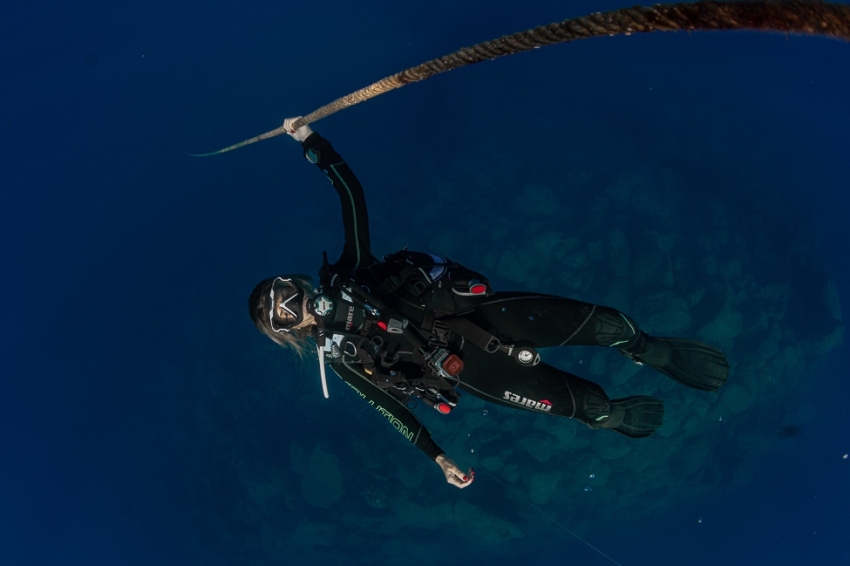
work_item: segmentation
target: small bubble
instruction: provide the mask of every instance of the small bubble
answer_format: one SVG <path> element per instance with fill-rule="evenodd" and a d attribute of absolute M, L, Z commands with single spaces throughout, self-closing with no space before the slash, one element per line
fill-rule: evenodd
<path fill-rule="evenodd" d="M 723 416 L 719 417 L 718 421 L 721 422 L 723 421 L 723 417 L 721 417 Z"/>
<path fill-rule="evenodd" d="M 475 451 L 474 447 L 473 449 L 472 447 L 470 450 L 470 453 L 474 453 Z"/>
<path fill-rule="evenodd" d="M 590 492 L 592 491 L 592 487 L 588 486 L 585 486 L 584 491 L 586 492 Z"/>
<path fill-rule="evenodd" d="M 845 454 L 841 457 L 846 460 L 847 458 L 848 460 L 848 454 Z"/>
<path fill-rule="evenodd" d="M 483 417 L 488 415 L 488 411 L 489 410 L 485 409 L 482 412 Z"/>
<path fill-rule="evenodd" d="M 595 479 L 595 475 L 596 474 L 592 473 L 589 475 L 589 479 Z"/>
<path fill-rule="evenodd" d="M 507 308 L 506 307 L 502 307 L 501 310 L 501 312 L 506 312 L 507 310 Z"/>
<path fill-rule="evenodd" d="M 703 518 L 701 517 L 698 518 L 698 523 L 702 524 L 701 523 L 703 522 Z"/>
<path fill-rule="evenodd" d="M 533 321 L 535 319 L 534 315 L 529 315 L 528 318 L 529 320 Z"/>
<path fill-rule="evenodd" d="M 583 360 L 579 360 L 579 362 L 578 362 L 580 365 L 583 364 Z"/>

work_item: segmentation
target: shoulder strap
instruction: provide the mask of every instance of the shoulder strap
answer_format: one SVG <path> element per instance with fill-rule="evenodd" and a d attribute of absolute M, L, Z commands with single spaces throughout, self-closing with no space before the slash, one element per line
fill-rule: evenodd
<path fill-rule="evenodd" d="M 527 346 L 503 345 L 500 340 L 471 321 L 463 317 L 440 318 L 440 323 L 459 334 L 472 343 L 489 353 L 495 353 L 501 350 L 523 366 L 536 366 L 540 361 L 540 357 L 535 348 Z"/>
<path fill-rule="evenodd" d="M 451 317 L 449 318 L 441 318 L 440 323 L 482 349 L 486 352 L 491 353 L 495 353 L 502 344 L 497 338 L 468 319 L 464 317 Z"/>

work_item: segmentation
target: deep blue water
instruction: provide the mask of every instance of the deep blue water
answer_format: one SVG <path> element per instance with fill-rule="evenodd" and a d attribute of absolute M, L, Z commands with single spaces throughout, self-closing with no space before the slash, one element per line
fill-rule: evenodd
<path fill-rule="evenodd" d="M 276 139 L 215 158 L 188 157 L 250 137 L 398 70 L 486 39 L 557 20 L 622 6 L 613 2 L 556 4 L 532 2 L 437 2 L 407 7 L 388 2 L 303 4 L 255 3 L 32 3 L 0 7 L 0 262 L 4 314 L 0 328 L 0 564 L 297 564 L 335 561 L 352 547 L 390 563 L 415 541 L 450 563 L 514 563 L 520 555 L 545 564 L 611 564 L 558 528 L 484 474 L 465 492 L 450 491 L 434 467 L 412 488 L 396 478 L 399 469 L 419 470 L 423 459 L 334 380 L 329 401 L 321 399 L 314 368 L 272 348 L 252 327 L 244 303 L 255 281 L 278 272 L 315 272 L 325 248 L 334 257 L 342 241 L 336 197 L 290 139 Z M 377 98 L 315 124 L 352 166 L 368 191 L 374 251 L 385 254 L 406 245 L 447 255 L 485 271 L 486 232 L 496 225 L 532 225 L 511 207 L 524 181 L 547 185 L 560 196 L 566 234 L 590 215 L 595 196 L 621 172 L 633 172 L 652 185 L 669 174 L 674 181 L 679 244 L 695 267 L 703 264 L 696 242 L 720 231 L 705 212 L 716 202 L 742 245 L 722 249 L 759 258 L 758 241 L 783 252 L 740 277 L 791 284 L 803 305 L 782 329 L 799 337 L 820 331 L 814 316 L 822 290 L 800 272 L 816 272 L 832 279 L 846 313 L 850 279 L 847 250 L 850 45 L 833 40 L 748 33 L 694 33 L 602 38 L 555 46 L 458 70 Z M 714 397 L 704 417 L 709 458 L 724 478 L 690 495 L 672 483 L 663 508 L 640 514 L 660 492 L 640 492 L 635 506 L 608 514 L 605 500 L 558 519 L 620 564 L 848 564 L 846 529 L 850 516 L 848 409 L 850 356 L 845 345 L 829 352 L 731 419 Z M 454 535 L 451 527 L 404 526 L 400 532 L 367 531 L 345 541 L 354 515 L 387 517 L 363 502 L 374 484 L 391 500 L 471 503 L 496 518 L 521 525 L 525 536 L 496 544 Z M 346 495 L 327 510 L 303 501 L 298 453 L 315 445 L 338 455 Z M 256 550 L 259 531 L 285 534 L 296 522 L 314 534 L 328 524 L 327 544 Z M 282 502 L 260 519 L 244 502 L 272 469 L 288 491 Z M 564 267 L 538 263 L 530 270 L 555 293 Z M 601 237 L 615 229 L 645 230 L 638 215 L 597 227 Z M 609 293 L 603 278 L 578 298 L 600 302 Z M 452 201 L 437 217 L 411 218 L 434 201 Z M 538 434 L 531 420 L 521 420 L 511 439 Z M 511 460 L 533 471 L 536 461 L 520 450 Z M 494 284 L 522 287 L 492 267 Z M 762 339 L 753 335 L 734 344 L 739 353 Z M 742 371 L 729 377 L 742 385 L 759 377 Z M 556 489 L 580 491 L 581 485 L 562 480 Z M 722 303 L 693 317 L 712 318 Z M 777 436 L 779 425 L 799 434 Z M 543 504 L 550 516 L 565 510 Z"/>

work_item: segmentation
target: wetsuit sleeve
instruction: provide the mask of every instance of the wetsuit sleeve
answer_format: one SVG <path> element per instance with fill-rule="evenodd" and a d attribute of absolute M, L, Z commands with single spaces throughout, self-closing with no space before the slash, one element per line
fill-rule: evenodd
<path fill-rule="evenodd" d="M 363 368 L 338 364 L 329 365 L 339 377 L 349 385 L 359 396 L 370 404 L 378 413 L 389 421 L 395 429 L 430 458 L 434 460 L 444 452 L 434 441 L 428 431 L 402 402 L 372 383 L 368 376 L 362 373 Z"/>
<path fill-rule="evenodd" d="M 364 192 L 362 186 L 350 168 L 327 140 L 314 132 L 302 144 L 306 159 L 320 168 L 328 177 L 340 198 L 345 236 L 345 241 L 342 254 L 335 267 L 356 270 L 370 265 L 375 261 L 371 253 L 367 210 Z"/>

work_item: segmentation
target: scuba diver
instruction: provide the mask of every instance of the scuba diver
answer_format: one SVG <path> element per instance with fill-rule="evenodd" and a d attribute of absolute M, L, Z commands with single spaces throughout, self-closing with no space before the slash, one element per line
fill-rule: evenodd
<path fill-rule="evenodd" d="M 459 388 L 490 403 L 578 420 L 593 429 L 607 429 L 632 438 L 649 437 L 663 422 L 663 400 L 644 395 L 611 400 L 599 385 L 540 361 L 539 348 L 577 345 L 613 348 L 639 364 L 650 366 L 682 384 L 705 391 L 717 391 L 726 380 L 729 367 L 722 351 L 693 340 L 649 336 L 628 316 L 612 308 L 561 297 L 535 293 L 493 291 L 485 276 L 443 257 L 405 249 L 378 259 L 372 255 L 365 197 L 361 184 L 331 144 L 308 126 L 291 129 L 296 116 L 283 122 L 290 136 L 301 143 L 305 157 L 328 177 L 340 198 L 345 236 L 341 258 L 330 264 L 325 253 L 317 289 L 307 276 L 283 275 L 262 280 L 249 295 L 249 313 L 256 327 L 273 341 L 303 356 L 309 345 L 316 348 L 324 392 L 326 364 L 406 438 L 440 466 L 448 483 L 463 488 L 473 483 L 474 471 L 463 472 L 442 450 L 409 408 L 418 401 L 446 415 L 460 402 Z"/>

